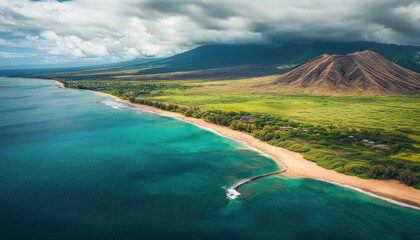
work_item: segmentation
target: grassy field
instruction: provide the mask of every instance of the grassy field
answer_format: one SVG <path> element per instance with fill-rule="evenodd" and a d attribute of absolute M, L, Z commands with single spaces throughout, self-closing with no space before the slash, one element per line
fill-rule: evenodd
<path fill-rule="evenodd" d="M 420 131 L 420 97 L 416 96 L 380 97 L 360 97 L 356 96 L 344 97 L 318 96 L 279 95 L 267 94 L 217 93 L 196 93 L 183 91 L 175 94 L 148 96 L 148 100 L 158 100 L 164 102 L 189 106 L 199 107 L 202 109 L 213 109 L 231 111 L 246 111 L 254 113 L 269 114 L 280 116 L 300 121 L 325 125 L 331 124 L 344 127 L 386 129 L 408 129 Z"/>

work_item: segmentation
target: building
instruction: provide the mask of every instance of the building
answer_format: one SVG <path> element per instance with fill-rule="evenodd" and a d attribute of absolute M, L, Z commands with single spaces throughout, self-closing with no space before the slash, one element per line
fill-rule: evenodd
<path fill-rule="evenodd" d="M 289 125 L 284 125 L 280 127 L 279 126 L 279 130 L 284 131 L 289 131 L 293 129 L 294 128 Z"/>
<path fill-rule="evenodd" d="M 241 122 L 246 123 L 254 123 L 256 119 L 252 117 L 244 116 L 243 115 L 240 119 Z"/>
<path fill-rule="evenodd" d="M 352 136 L 348 136 L 348 140 L 352 142 L 358 142 L 359 141 L 356 137 L 351 135 Z"/>
<path fill-rule="evenodd" d="M 382 151 L 388 149 L 389 149 L 386 145 L 382 144 L 376 144 L 378 145 L 374 145 L 373 147 L 378 150 Z"/>

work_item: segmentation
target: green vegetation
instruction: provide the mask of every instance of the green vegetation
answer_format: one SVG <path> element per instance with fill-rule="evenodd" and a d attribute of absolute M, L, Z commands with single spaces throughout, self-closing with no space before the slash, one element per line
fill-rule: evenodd
<path fill-rule="evenodd" d="M 229 93 L 195 93 L 191 91 L 185 94 L 150 96 L 147 99 L 188 106 L 199 107 L 203 109 L 211 109 L 229 111 L 245 111 L 263 114 L 267 113 L 301 121 L 323 124 L 323 125 L 338 124 L 344 127 L 361 128 L 373 128 L 394 129 L 399 128 L 416 129 L 420 130 L 420 108 L 418 107 L 420 103 L 420 96 L 369 97 L 353 96 L 340 97 L 324 96 L 294 95 L 280 95 Z"/>
<path fill-rule="evenodd" d="M 164 110 L 182 113 L 187 116 L 204 119 L 209 122 L 245 132 L 272 145 L 283 147 L 289 150 L 302 153 L 303 157 L 325 168 L 334 170 L 338 172 L 363 178 L 388 179 L 397 179 L 408 185 L 420 188 L 420 162 L 418 158 L 420 151 L 420 106 L 419 96 L 371 97 L 352 96 L 344 97 L 298 95 L 280 95 L 256 93 L 246 94 L 241 89 L 241 80 L 234 81 L 143 81 L 63 81 L 66 87 L 95 90 L 112 94 L 132 102 L 153 106 Z M 232 91 L 233 86 L 237 87 L 239 92 Z M 246 78 L 246 82 L 252 81 Z"/>
<path fill-rule="evenodd" d="M 156 93 L 162 93 L 163 91 L 184 90 L 192 87 L 191 86 L 178 84 L 174 83 L 162 83 L 156 82 L 150 83 L 146 82 L 122 81 L 63 81 L 65 87 L 107 92 L 114 95 L 136 97 L 140 95 L 148 95 Z"/>

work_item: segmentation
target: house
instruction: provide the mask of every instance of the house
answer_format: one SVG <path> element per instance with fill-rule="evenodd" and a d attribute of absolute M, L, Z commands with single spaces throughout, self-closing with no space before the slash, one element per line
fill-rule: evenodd
<path fill-rule="evenodd" d="M 293 129 L 294 128 L 289 125 L 284 125 L 280 127 L 279 126 L 279 130 L 284 131 L 289 131 Z"/>
<path fill-rule="evenodd" d="M 129 96 L 135 96 L 136 94 L 136 92 L 127 92 L 125 93 L 124 94 L 124 95 Z"/>
<path fill-rule="evenodd" d="M 240 119 L 241 122 L 246 123 L 251 123 L 255 122 L 256 119 L 252 117 L 244 116 L 243 115 Z"/>
<path fill-rule="evenodd" d="M 207 112 L 207 110 L 200 110 L 202 109 L 195 111 L 200 114 Z"/>
<path fill-rule="evenodd" d="M 368 140 L 370 139 L 362 139 L 360 143 L 364 145 L 365 146 L 371 146 L 371 143 L 369 142 L 372 142 Z"/>
<path fill-rule="evenodd" d="M 386 145 L 382 144 L 376 144 L 378 145 L 374 145 L 373 147 L 378 150 L 382 151 L 383 150 L 389 149 Z"/>
<path fill-rule="evenodd" d="M 348 140 L 352 142 L 358 142 L 359 141 L 356 137 L 351 135 L 352 136 L 348 136 Z"/>

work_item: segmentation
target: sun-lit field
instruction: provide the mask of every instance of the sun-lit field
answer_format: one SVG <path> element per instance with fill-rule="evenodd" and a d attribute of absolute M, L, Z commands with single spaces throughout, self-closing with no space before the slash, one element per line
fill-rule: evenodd
<path fill-rule="evenodd" d="M 168 90 L 153 94 L 144 97 L 150 100 L 158 100 L 164 102 L 202 108 L 203 109 L 212 109 L 234 111 L 246 111 L 254 113 L 269 114 L 281 116 L 300 121 L 325 125 L 333 124 L 345 127 L 364 128 L 397 129 L 402 129 L 406 128 L 414 130 L 420 130 L 420 97 L 413 95 L 385 97 L 373 96 L 322 96 L 300 95 L 287 95 L 275 94 L 276 89 L 269 89 L 265 95 L 260 91 L 252 93 L 252 89 L 242 89 L 241 84 L 246 85 L 250 80 L 245 81 L 234 81 L 206 82 L 192 84 L 188 83 L 191 88 L 184 90 L 172 91 Z M 235 82 L 240 84 L 235 85 Z"/>
<path fill-rule="evenodd" d="M 269 95 L 250 95 L 221 93 L 213 94 L 188 94 L 170 95 L 151 97 L 147 98 L 166 102 L 199 107 L 203 109 L 213 109 L 235 111 L 244 111 L 277 115 L 283 116 L 297 120 L 314 123 L 323 124 L 331 124 L 349 127 L 379 128 L 388 129 L 405 128 L 420 129 L 420 97 L 409 96 L 401 97 L 329 97 L 307 96 Z"/>

